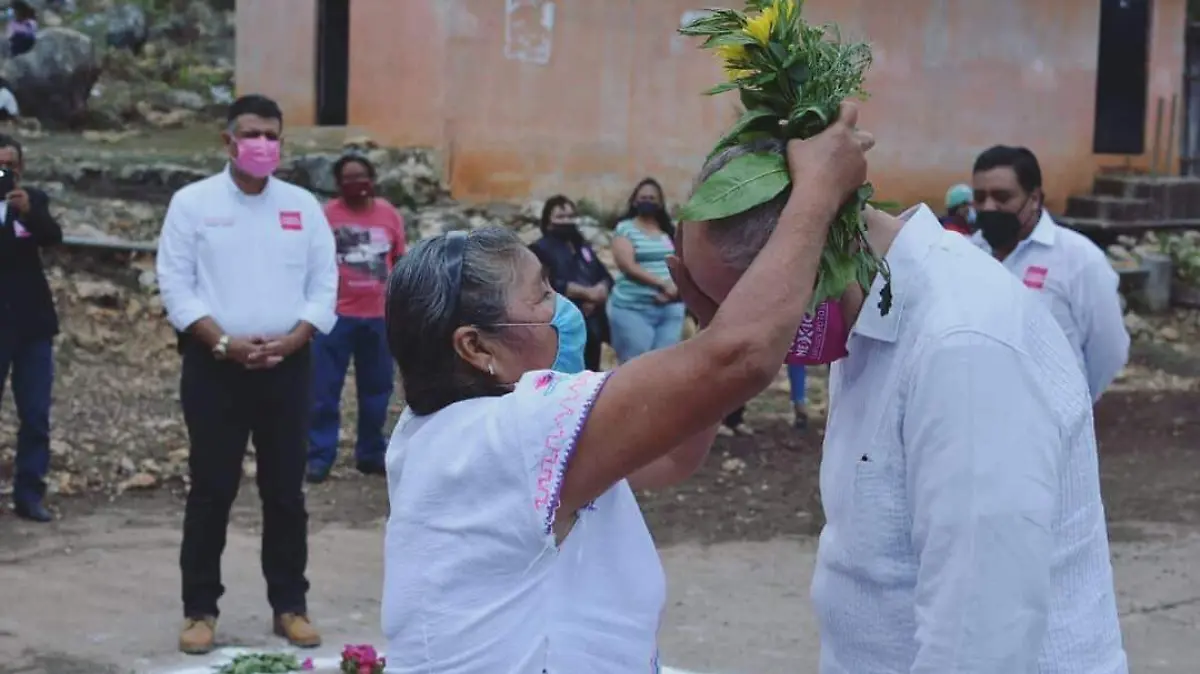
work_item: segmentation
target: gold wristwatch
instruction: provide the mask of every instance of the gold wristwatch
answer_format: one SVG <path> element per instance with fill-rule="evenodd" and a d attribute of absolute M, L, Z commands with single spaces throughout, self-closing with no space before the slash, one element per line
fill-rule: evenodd
<path fill-rule="evenodd" d="M 212 349 L 212 352 L 215 359 L 220 360 L 224 360 L 228 354 L 228 348 L 230 343 L 230 339 L 229 335 L 222 335 Z"/>

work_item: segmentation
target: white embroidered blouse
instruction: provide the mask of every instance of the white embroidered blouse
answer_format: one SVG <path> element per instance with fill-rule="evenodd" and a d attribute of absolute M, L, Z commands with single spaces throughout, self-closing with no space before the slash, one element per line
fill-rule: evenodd
<path fill-rule="evenodd" d="M 387 454 L 390 512 L 386 534 L 382 626 L 386 637 L 389 672 L 400 674 L 595 674 L 658 672 L 656 636 L 665 599 L 665 581 L 661 563 L 631 488 L 622 480 L 581 512 L 568 537 L 557 547 L 552 529 L 562 476 L 591 406 L 607 375 L 588 371 L 574 376 L 545 371 L 526 374 L 510 395 L 464 401 L 422 418 L 405 411 L 393 434 Z"/>

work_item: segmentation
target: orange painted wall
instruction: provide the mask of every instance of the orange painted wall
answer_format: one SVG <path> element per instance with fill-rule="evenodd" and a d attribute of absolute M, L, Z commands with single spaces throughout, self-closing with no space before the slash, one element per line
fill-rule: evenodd
<path fill-rule="evenodd" d="M 708 148 L 737 114 L 734 95 L 705 99 L 697 94 L 722 77 L 712 57 L 675 33 L 684 13 L 710 4 L 691 0 L 556 0 L 549 60 L 543 65 L 506 57 L 506 0 L 353 0 L 351 26 L 350 125 L 369 129 L 380 142 L 440 149 L 455 196 L 470 200 L 524 199 L 562 192 L 607 204 L 620 202 L 639 178 L 649 174 L 663 181 L 672 200 L 683 199 Z M 871 39 L 877 56 L 860 125 L 874 132 L 879 142 L 872 154 L 872 178 L 884 199 L 940 201 L 948 184 L 969 179 L 970 163 L 981 149 L 998 142 L 1028 145 L 1041 158 L 1052 207 L 1061 208 L 1069 194 L 1087 191 L 1099 166 L 1124 164 L 1124 158 L 1096 158 L 1091 152 L 1099 10 L 1097 0 L 901 0 L 808 0 L 805 8 L 812 20 L 837 22 L 845 37 Z M 312 120 L 315 0 L 245 0 L 239 3 L 238 89 L 260 91 L 279 98 L 292 121 Z M 1185 0 L 1156 0 L 1153 24 L 1147 145 L 1152 144 L 1155 99 L 1182 93 Z M 537 24 L 536 9 L 517 16 Z"/>
<path fill-rule="evenodd" d="M 237 33 L 235 82 L 238 94 L 261 93 L 273 97 L 282 107 L 286 126 L 307 126 L 315 123 L 316 23 L 316 0 L 238 0 L 236 7 Z"/>

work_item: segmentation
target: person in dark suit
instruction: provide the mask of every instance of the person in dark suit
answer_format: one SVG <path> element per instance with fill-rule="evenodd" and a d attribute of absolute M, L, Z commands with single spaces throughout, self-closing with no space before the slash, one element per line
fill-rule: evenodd
<path fill-rule="evenodd" d="M 54 370 L 52 343 L 59 327 L 53 297 L 43 269 L 39 250 L 62 242 L 62 230 L 49 211 L 49 198 L 44 192 L 19 184 L 23 166 L 23 150 L 18 140 L 6 135 L 0 135 L 0 194 L 5 195 L 0 207 L 0 398 L 11 373 L 12 391 L 19 419 L 13 490 L 15 513 L 22 518 L 38 522 L 48 522 L 53 518 L 43 505 L 50 456 L 49 443 L 51 398 Z"/>
<path fill-rule="evenodd" d="M 557 195 L 546 201 L 541 214 L 540 226 L 543 237 L 529 246 L 545 268 L 552 287 L 577 305 L 584 314 L 588 332 L 584 356 L 587 370 L 600 371 L 601 345 L 609 340 L 609 327 L 605 307 L 613 281 L 611 274 L 597 256 L 593 248 L 587 244 L 577 226 L 577 207 L 567 196 Z"/>

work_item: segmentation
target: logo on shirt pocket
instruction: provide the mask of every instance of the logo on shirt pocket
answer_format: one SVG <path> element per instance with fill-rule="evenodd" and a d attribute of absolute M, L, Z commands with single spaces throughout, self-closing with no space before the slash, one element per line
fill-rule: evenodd
<path fill-rule="evenodd" d="M 1024 285 L 1033 289 L 1043 289 L 1048 275 L 1048 269 L 1040 266 L 1031 266 L 1026 269 L 1023 279 Z"/>
<path fill-rule="evenodd" d="M 289 231 L 299 231 L 303 229 L 301 213 L 297 211 L 280 211 L 279 218 L 281 229 Z"/>

